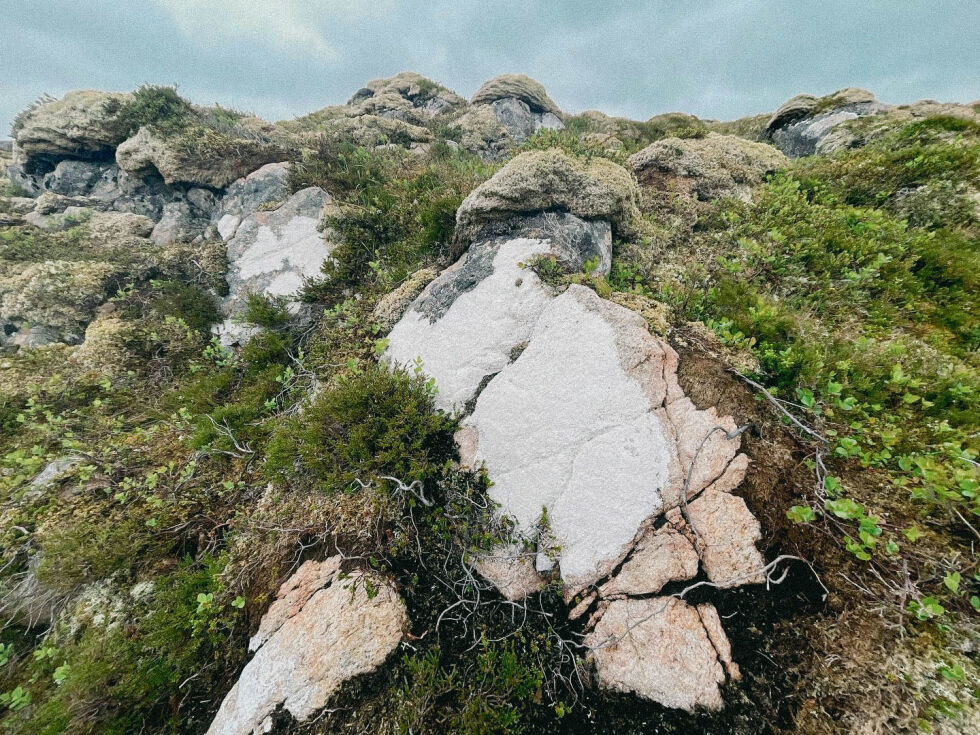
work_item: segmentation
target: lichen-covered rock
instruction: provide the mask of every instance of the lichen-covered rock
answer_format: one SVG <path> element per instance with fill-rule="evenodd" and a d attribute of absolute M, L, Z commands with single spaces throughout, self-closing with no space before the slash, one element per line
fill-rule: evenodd
<path fill-rule="evenodd" d="M 28 159 L 45 158 L 102 158 L 108 156 L 124 138 L 117 126 L 112 125 L 113 113 L 107 103 L 126 101 L 131 95 L 88 90 L 79 90 L 67 93 L 61 99 L 45 102 L 21 114 L 17 119 L 12 130 L 18 152 Z"/>
<path fill-rule="evenodd" d="M 466 150 L 488 161 L 496 161 L 501 159 L 517 144 L 506 127 L 499 120 L 490 106 L 474 106 L 450 124 L 451 129 L 458 131 L 461 147 Z"/>
<path fill-rule="evenodd" d="M 780 151 L 769 145 L 752 142 L 735 136 L 711 133 L 701 138 L 671 138 L 653 143 L 629 158 L 628 164 L 642 185 L 659 190 L 683 194 L 705 200 L 731 196 L 747 198 L 752 187 L 760 183 L 766 174 L 787 166 L 790 162 Z"/>
<path fill-rule="evenodd" d="M 541 129 L 563 129 L 562 113 L 539 83 L 525 76 L 506 74 L 488 81 L 473 95 L 473 107 L 452 123 L 452 127 L 460 131 L 462 147 L 488 160 L 499 160 L 513 147 L 522 143 Z"/>
<path fill-rule="evenodd" d="M 860 147 L 905 124 L 932 117 L 953 117 L 980 123 L 980 110 L 977 106 L 952 103 L 942 103 L 926 100 L 909 104 L 890 107 L 875 114 L 846 120 L 834 126 L 818 143 L 816 149 L 817 154 L 828 155 L 841 150 Z"/>
<path fill-rule="evenodd" d="M 192 188 L 183 195 L 164 205 L 160 219 L 153 229 L 149 239 L 159 245 L 176 242 L 190 242 L 203 235 L 205 229 L 209 226 L 217 200 L 213 192 L 200 188 Z"/>
<path fill-rule="evenodd" d="M 237 320 L 243 313 L 249 293 L 272 297 L 292 297 L 300 290 L 306 279 L 318 275 L 333 246 L 319 229 L 325 206 L 332 201 L 329 195 L 318 187 L 309 187 L 296 193 L 277 209 L 266 211 L 255 211 L 244 219 L 227 245 L 229 293 L 221 308 L 227 319 L 220 329 L 221 338 L 228 344 L 236 343 L 248 333 Z"/>
<path fill-rule="evenodd" d="M 0 264 L 0 323 L 16 324 L 40 324 L 56 330 L 60 340 L 73 345 L 81 342 L 85 327 L 93 317 L 95 309 L 125 276 L 125 269 L 110 262 L 53 260 L 20 264 Z"/>
<path fill-rule="evenodd" d="M 445 87 L 414 72 L 403 72 L 389 78 L 372 80 L 354 94 L 347 104 L 355 115 L 375 115 L 379 117 L 398 120 L 417 125 L 423 124 L 434 117 L 452 112 L 466 106 L 466 100 Z"/>
<path fill-rule="evenodd" d="M 725 682 L 730 658 L 728 642 L 718 622 L 713 606 L 706 604 L 695 607 L 672 597 L 615 600 L 610 603 L 594 629 L 585 639 L 586 646 L 590 647 L 599 685 L 617 692 L 632 693 L 666 706 L 691 711 L 699 707 L 716 710 L 723 706 L 720 687 Z"/>
<path fill-rule="evenodd" d="M 560 109 L 549 97 L 543 85 L 528 76 L 521 74 L 503 74 L 484 82 L 471 98 L 472 105 L 491 104 L 499 100 L 515 99 L 525 103 L 532 112 L 543 113 L 550 113 L 560 118 L 562 114 Z"/>
<path fill-rule="evenodd" d="M 386 334 L 397 323 L 409 306 L 427 286 L 432 281 L 438 276 L 438 271 L 433 268 L 422 268 L 412 274 L 396 288 L 379 300 L 372 313 L 372 321 L 379 327 L 379 333 Z"/>
<path fill-rule="evenodd" d="M 338 575 L 339 558 L 319 562 L 306 562 L 296 574 L 297 581 L 286 581 L 249 647 L 256 653 L 224 700 L 207 732 L 211 735 L 257 735 L 270 729 L 272 713 L 281 706 L 299 721 L 305 721 L 325 706 L 332 694 L 348 679 L 375 670 L 398 646 L 408 622 L 404 604 L 389 582 L 375 573 L 356 571 L 346 575 Z"/>
<path fill-rule="evenodd" d="M 877 101 L 872 93 L 859 88 L 846 88 L 821 98 L 815 98 L 809 95 L 798 95 L 785 102 L 774 114 L 767 125 L 766 134 L 780 150 L 790 157 L 806 156 L 819 152 L 821 142 L 841 123 L 858 118 L 878 114 L 891 108 Z"/>
<path fill-rule="evenodd" d="M 150 127 L 143 127 L 133 136 L 120 144 L 116 150 L 116 161 L 123 170 L 138 175 L 157 172 L 168 186 L 179 184 L 221 189 L 265 164 L 282 160 L 287 155 L 282 146 L 268 140 L 232 137 L 204 125 L 191 125 L 177 134 L 163 135 Z"/>
<path fill-rule="evenodd" d="M 484 227 L 520 216 L 549 211 L 566 212 L 583 219 L 609 221 L 617 232 L 631 232 L 638 215 L 637 203 L 639 196 L 636 184 L 629 172 L 611 161 L 601 158 L 584 161 L 574 159 L 555 148 L 545 151 L 531 151 L 520 154 L 468 195 L 457 211 L 456 250 L 462 250 Z"/>

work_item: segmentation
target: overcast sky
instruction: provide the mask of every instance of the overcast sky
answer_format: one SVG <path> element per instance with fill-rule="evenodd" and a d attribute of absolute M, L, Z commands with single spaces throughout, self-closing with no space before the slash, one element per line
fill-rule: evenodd
<path fill-rule="evenodd" d="M 576 112 L 591 108 L 639 119 L 674 109 L 723 120 L 773 109 L 799 91 L 821 94 L 849 85 L 867 87 L 888 103 L 928 98 L 968 102 L 980 98 L 980 0 L 123 0 L 0 0 L 0 137 L 8 134 L 13 114 L 43 92 L 58 95 L 75 88 L 128 90 L 143 82 L 178 85 L 181 93 L 196 102 L 230 105 L 274 120 L 293 117 L 346 99 L 368 80 L 406 70 L 418 71 L 469 97 L 482 81 L 502 72 L 523 72 L 540 80 L 563 110 Z"/>

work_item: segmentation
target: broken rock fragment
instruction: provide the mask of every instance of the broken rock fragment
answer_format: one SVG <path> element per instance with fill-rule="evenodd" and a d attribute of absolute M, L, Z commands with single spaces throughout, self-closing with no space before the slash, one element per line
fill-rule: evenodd
<path fill-rule="evenodd" d="M 723 704 L 720 687 L 726 680 L 726 665 L 716 647 L 720 643 L 729 662 L 728 641 L 719 625 L 713 625 L 718 616 L 710 604 L 695 608 L 674 597 L 612 600 L 585 642 L 591 649 L 599 685 L 615 691 L 633 693 L 667 706 L 691 711 L 697 707 L 718 710 Z M 712 621 L 711 636 L 702 620 L 702 613 Z"/>
<path fill-rule="evenodd" d="M 353 677 L 377 669 L 398 645 L 408 621 L 403 602 L 387 580 L 374 573 L 357 571 L 346 575 L 339 574 L 339 556 L 320 562 L 306 562 L 280 590 L 279 595 L 263 619 L 249 646 L 256 653 L 224 700 L 208 731 L 208 735 L 247 735 L 268 732 L 273 712 L 281 705 L 298 721 L 304 721 L 321 709 L 342 683 Z"/>

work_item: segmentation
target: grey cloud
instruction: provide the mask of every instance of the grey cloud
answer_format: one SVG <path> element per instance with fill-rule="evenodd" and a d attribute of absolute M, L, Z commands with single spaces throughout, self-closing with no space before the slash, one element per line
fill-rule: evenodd
<path fill-rule="evenodd" d="M 58 95 L 72 88 L 130 89 L 142 82 L 177 83 L 183 94 L 199 102 L 217 102 L 249 110 L 273 120 L 290 117 L 344 100 L 367 80 L 411 68 L 467 95 L 494 74 L 516 70 L 538 78 L 565 110 L 595 109 L 642 119 L 662 111 L 677 110 L 723 119 L 770 110 L 797 92 L 825 93 L 846 85 L 866 86 L 886 101 L 902 102 L 924 97 L 968 101 L 980 97 L 980 4 L 970 0 L 918 2 L 824 0 L 820 1 L 711 0 L 695 3 L 641 1 L 598 3 L 593 0 L 420 0 L 416 1 L 266 0 L 279 36 L 265 39 L 251 9 L 247 23 L 233 12 L 238 0 L 212 2 L 104 0 L 97 2 L 0 0 L 4 31 L 0 39 L 4 95 L 0 96 L 0 134 L 6 133 L 14 114 L 43 91 Z M 295 39 L 321 38 L 331 52 L 312 52 Z M 294 34 L 285 22 L 305 24 Z M 281 16 L 283 6 L 295 11 Z"/>

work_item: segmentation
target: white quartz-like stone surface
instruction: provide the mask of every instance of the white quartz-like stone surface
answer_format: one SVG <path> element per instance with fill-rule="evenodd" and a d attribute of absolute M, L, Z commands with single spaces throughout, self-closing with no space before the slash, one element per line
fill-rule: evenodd
<path fill-rule="evenodd" d="M 469 290 L 459 294 L 442 317 L 433 322 L 428 315 L 416 309 L 410 309 L 391 331 L 386 359 L 393 364 L 410 367 L 421 358 L 425 373 L 435 378 L 437 390 L 437 406 L 445 410 L 460 409 L 473 397 L 484 378 L 501 370 L 510 361 L 513 348 L 528 339 L 540 313 L 551 300 L 552 294 L 531 269 L 519 267 L 534 256 L 549 251 L 550 243 L 545 240 L 519 238 L 502 243 L 493 259 L 493 272 Z M 453 280 L 455 271 L 452 267 L 446 271 L 427 288 L 428 292 Z"/>

